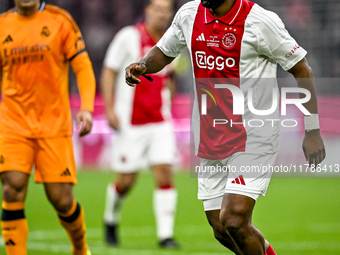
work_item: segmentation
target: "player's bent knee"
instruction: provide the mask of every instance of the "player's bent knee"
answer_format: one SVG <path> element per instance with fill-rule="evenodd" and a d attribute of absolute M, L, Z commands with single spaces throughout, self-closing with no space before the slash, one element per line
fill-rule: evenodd
<path fill-rule="evenodd" d="M 13 188 L 11 185 L 3 185 L 3 196 L 6 201 L 10 201 L 12 202 L 17 200 L 18 190 Z"/>
<path fill-rule="evenodd" d="M 249 220 L 245 215 L 236 213 L 232 213 L 229 211 L 227 211 L 221 210 L 220 219 L 222 226 L 223 224 L 224 229 L 228 231 L 230 234 L 235 233 L 239 231 L 243 228 L 244 228 L 249 225 Z"/>
<path fill-rule="evenodd" d="M 0 174 L 2 185 L 3 195 L 3 199 L 6 201 L 13 202 L 20 201 L 24 201 L 25 199 L 27 188 L 29 175 L 27 174 L 22 173 L 18 171 L 7 171 L 9 172 L 4 172 Z"/>
<path fill-rule="evenodd" d="M 122 196 L 123 195 L 129 192 L 132 188 L 133 187 L 137 176 L 136 173 L 133 173 L 129 174 L 120 174 L 117 179 L 116 182 L 117 188 L 118 186 L 119 192 Z"/>
<path fill-rule="evenodd" d="M 117 182 L 116 185 L 118 186 L 119 194 L 124 195 L 130 191 L 134 185 L 134 180 L 123 180 L 125 181 Z"/>
<path fill-rule="evenodd" d="M 124 195 L 126 194 L 132 189 L 133 185 L 132 183 L 131 185 L 127 185 L 121 186 L 119 188 L 119 193 L 120 195 Z"/>
<path fill-rule="evenodd" d="M 4 200 L 9 202 L 24 201 L 25 197 L 26 187 L 26 185 L 19 185 L 11 183 L 4 183 L 3 186 L 3 196 Z"/>
<path fill-rule="evenodd" d="M 73 197 L 63 197 L 59 196 L 61 197 L 57 197 L 51 198 L 49 199 L 51 203 L 57 212 L 62 213 L 67 213 L 71 210 L 73 203 Z"/>

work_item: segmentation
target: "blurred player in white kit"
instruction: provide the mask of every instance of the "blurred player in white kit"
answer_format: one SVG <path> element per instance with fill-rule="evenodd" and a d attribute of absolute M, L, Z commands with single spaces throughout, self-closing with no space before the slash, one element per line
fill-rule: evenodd
<path fill-rule="evenodd" d="M 152 82 L 143 76 L 141 86 L 134 88 L 128 87 L 125 82 L 125 67 L 132 62 L 137 61 L 153 47 L 165 32 L 174 13 L 174 4 L 172 0 L 148 0 L 145 6 L 145 21 L 136 25 L 123 28 L 114 38 L 107 51 L 101 78 L 101 88 L 105 102 L 107 119 L 110 125 L 115 131 L 113 143 L 114 147 L 112 161 L 112 167 L 117 173 L 116 178 L 107 187 L 105 211 L 104 217 L 106 241 L 110 246 L 119 244 L 117 229 L 120 222 L 120 206 L 126 195 L 130 191 L 134 184 L 139 170 L 145 161 L 151 166 L 155 179 L 156 185 L 153 200 L 157 229 L 158 242 L 161 248 L 177 248 L 179 244 L 173 239 L 174 220 L 177 198 L 177 193 L 174 187 L 172 172 L 172 166 L 175 156 L 175 140 L 171 122 L 170 101 L 170 88 L 173 82 L 171 75 L 171 67 L 165 69 L 158 74 L 150 75 Z"/>

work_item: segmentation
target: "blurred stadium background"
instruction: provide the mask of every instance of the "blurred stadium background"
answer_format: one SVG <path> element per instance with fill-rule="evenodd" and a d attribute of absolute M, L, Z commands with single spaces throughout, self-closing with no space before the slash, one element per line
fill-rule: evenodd
<path fill-rule="evenodd" d="M 176 133 L 178 152 L 176 167 L 176 185 L 180 191 L 176 227 L 176 236 L 182 244 L 182 250 L 169 252 L 158 250 L 155 240 L 155 233 L 151 202 L 153 182 L 150 174 L 146 170 L 142 175 L 123 211 L 124 215 L 122 226 L 122 246 L 118 249 L 107 248 L 102 241 L 102 215 L 104 204 L 105 187 L 113 175 L 109 170 L 111 139 L 112 130 L 106 124 L 103 102 L 98 90 L 94 115 L 95 120 L 92 133 L 81 140 L 75 134 L 74 139 L 76 161 L 79 169 L 79 183 L 76 188 L 77 197 L 85 208 L 89 240 L 93 254 L 228 254 L 212 237 L 212 232 L 205 219 L 201 203 L 196 200 L 196 180 L 188 175 L 190 160 L 190 90 L 192 78 L 188 55 L 185 53 L 177 68 L 177 94 L 173 101 L 173 121 Z M 279 254 L 298 254 L 319 255 L 340 254 L 340 182 L 339 173 L 328 176 L 333 178 L 306 178 L 302 179 L 274 178 L 265 199 L 260 199 L 254 217 L 255 224 L 262 230 Z M 340 140 L 340 0 L 288 0 L 284 1 L 266 0 L 253 0 L 258 4 L 279 14 L 291 34 L 309 53 L 307 57 L 315 75 L 319 99 L 319 110 L 322 134 L 324 138 L 327 152 L 326 165 L 339 164 Z M 143 19 L 142 0 L 46 0 L 47 3 L 58 5 L 71 13 L 82 31 L 98 82 L 105 52 L 114 35 L 123 27 L 137 22 Z M 31 232 L 29 238 L 29 254 L 69 254 L 70 247 L 66 235 L 57 222 L 54 212 L 44 197 L 42 186 L 31 183 L 27 203 L 27 216 Z M 305 164 L 301 146 L 304 126 L 299 125 L 295 128 L 283 129 L 281 150 L 276 164 Z M 72 110 L 75 114 L 79 106 L 79 99 L 75 77 L 71 74 L 70 91 Z M 281 86 L 295 86 L 294 80 L 279 67 L 278 74 Z M 0 0 L 0 14 L 13 6 L 13 0 Z M 301 119 L 301 113 L 294 109 L 290 109 L 288 118 Z M 180 7 L 187 0 L 176 0 L 176 8 Z M 0 254 L 5 254 L 3 244 L 0 240 Z"/>

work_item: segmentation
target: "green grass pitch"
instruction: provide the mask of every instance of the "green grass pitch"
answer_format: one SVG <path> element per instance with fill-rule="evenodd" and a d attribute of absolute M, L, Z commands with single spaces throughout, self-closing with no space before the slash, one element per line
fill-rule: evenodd
<path fill-rule="evenodd" d="M 87 228 L 88 241 L 93 255 L 113 254 L 118 255 L 169 255 L 176 254 L 181 255 L 192 254 L 205 255 L 232 254 L 225 249 L 213 238 L 212 231 L 205 218 L 201 201 L 197 201 L 197 180 L 192 178 L 186 173 L 176 173 L 176 183 L 179 193 L 178 207 L 175 230 L 175 236 L 181 245 L 181 249 L 177 251 L 169 251 L 158 249 L 156 242 L 156 234 L 152 209 L 152 195 L 154 184 L 152 177 L 149 173 L 142 173 L 135 187 L 125 202 L 122 213 L 123 217 L 120 229 L 121 237 L 121 244 L 119 248 L 112 248 L 105 245 L 103 241 L 102 216 L 104 207 L 105 189 L 113 174 L 108 172 L 80 172 L 78 177 L 79 183 L 75 189 L 77 199 L 84 206 Z M 340 255 L 340 179 L 280 179 L 274 178 L 271 182 L 266 197 L 259 199 L 254 212 L 253 222 L 260 229 L 279 255 L 291 254 L 298 255 Z M 70 254 L 70 244 L 64 231 L 59 224 L 55 213 L 45 197 L 42 185 L 34 184 L 31 179 L 26 205 L 26 216 L 28 220 L 30 232 L 28 243 L 29 255 L 59 255 Z M 0 254 L 5 254 L 4 244 L 1 237 L 0 246 Z"/>

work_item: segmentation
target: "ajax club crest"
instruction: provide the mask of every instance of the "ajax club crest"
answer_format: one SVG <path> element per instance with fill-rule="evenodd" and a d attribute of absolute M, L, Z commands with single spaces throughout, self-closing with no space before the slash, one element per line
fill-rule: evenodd
<path fill-rule="evenodd" d="M 222 43 L 225 48 L 229 49 L 233 48 L 236 43 L 236 37 L 233 33 L 227 32 L 229 33 L 224 34 L 222 38 Z"/>

